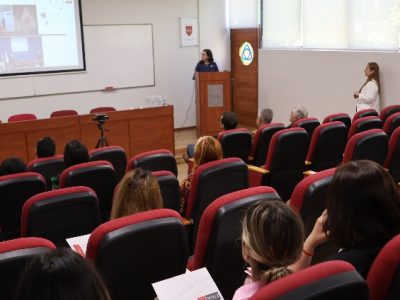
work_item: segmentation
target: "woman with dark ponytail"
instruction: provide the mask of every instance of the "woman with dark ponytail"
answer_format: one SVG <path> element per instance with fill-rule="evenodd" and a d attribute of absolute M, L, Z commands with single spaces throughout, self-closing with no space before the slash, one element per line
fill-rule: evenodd
<path fill-rule="evenodd" d="M 243 300 L 251 298 L 254 294 L 266 284 L 285 276 L 291 273 L 291 270 L 287 268 L 299 258 L 302 251 L 304 231 L 302 221 L 299 215 L 292 209 L 284 203 L 279 201 L 264 201 L 255 204 L 248 209 L 245 215 L 242 225 L 242 254 L 244 259 L 250 266 L 251 277 L 246 279 L 246 283 L 236 291 L 233 300 Z"/>

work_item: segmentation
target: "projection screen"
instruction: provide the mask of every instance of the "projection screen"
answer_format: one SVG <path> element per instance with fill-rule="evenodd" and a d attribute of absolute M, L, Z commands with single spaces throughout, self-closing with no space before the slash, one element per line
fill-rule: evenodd
<path fill-rule="evenodd" d="M 80 5 L 80 0 L 0 0 L 0 76 L 9 76 L 57 72 L 85 71 L 85 62 Z"/>

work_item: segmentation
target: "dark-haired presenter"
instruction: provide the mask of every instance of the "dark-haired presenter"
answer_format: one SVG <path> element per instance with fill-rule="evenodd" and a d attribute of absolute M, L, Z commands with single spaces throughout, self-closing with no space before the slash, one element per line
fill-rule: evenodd
<path fill-rule="evenodd" d="M 219 70 L 217 65 L 214 61 L 213 55 L 211 50 L 209 49 L 203 49 L 201 53 L 201 59 L 197 64 L 195 70 L 195 72 L 218 72 Z M 195 75 L 193 75 L 193 79 L 195 79 Z"/>

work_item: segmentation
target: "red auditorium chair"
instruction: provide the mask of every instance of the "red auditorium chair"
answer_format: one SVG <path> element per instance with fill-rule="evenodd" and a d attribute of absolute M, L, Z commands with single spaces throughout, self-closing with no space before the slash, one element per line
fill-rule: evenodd
<path fill-rule="evenodd" d="M 194 254 L 190 259 L 188 263 L 188 269 L 192 271 L 204 267 L 206 267 L 225 299 L 232 299 L 235 290 L 243 284 L 243 278 L 245 266 L 242 256 L 241 245 L 236 244 L 241 237 L 241 223 L 244 213 L 249 206 L 257 202 L 275 200 L 282 201 L 274 189 L 269 187 L 261 186 L 242 190 L 227 194 L 217 199 L 208 206 L 201 217 L 197 239 Z"/>
<path fill-rule="evenodd" d="M 117 110 L 113 107 L 97 107 L 95 108 L 94 108 L 90 110 L 90 114 L 95 113 L 110 112 L 115 111 Z"/>
<path fill-rule="evenodd" d="M 20 236 L 20 224 L 22 207 L 29 198 L 35 195 L 46 191 L 46 181 L 40 174 L 32 172 L 26 172 L 9 175 L 0 176 L 0 226 L 3 239 L 8 239 Z"/>
<path fill-rule="evenodd" d="M 342 161 L 342 157 L 347 141 L 347 129 L 343 122 L 337 121 L 325 123 L 318 126 L 315 130 L 312 136 L 306 159 L 307 168 L 315 171 L 319 171 L 337 166 Z"/>
<path fill-rule="evenodd" d="M 35 256 L 41 254 L 46 253 L 56 248 L 54 244 L 51 242 L 42 238 L 31 237 L 29 238 L 20 238 L 8 241 L 0 242 L 0 270 L 1 278 L 0 282 L 1 298 L 4 299 L 14 299 L 14 294 L 16 293 L 19 281 L 24 270 L 27 262 Z"/>
<path fill-rule="evenodd" d="M 92 162 L 82 163 L 70 167 L 66 169 L 61 173 L 59 181 L 60 188 L 76 186 L 84 186 L 89 187 L 94 190 L 98 198 L 100 210 L 102 217 L 102 221 L 105 221 L 109 219 L 112 203 L 113 194 L 116 184 L 116 179 L 114 169 L 111 163 L 107 161 L 94 161 Z"/>
<path fill-rule="evenodd" d="M 364 109 L 359 111 L 354 114 L 352 121 L 353 122 L 358 119 L 370 116 L 375 116 L 379 117 L 379 116 L 378 112 L 374 109 Z"/>
<path fill-rule="evenodd" d="M 369 288 L 370 296 L 369 300 L 391 300 L 400 299 L 400 235 L 397 235 L 383 247 L 375 259 L 371 267 L 367 277 L 367 281 Z"/>
<path fill-rule="evenodd" d="M 197 238 L 198 227 L 202 215 L 207 206 L 219 197 L 228 193 L 248 188 L 248 172 L 246 164 L 240 158 L 226 158 L 206 163 L 198 167 L 194 172 L 189 195 L 185 217 L 191 221 L 192 227 L 189 236 L 190 249 L 193 251 L 195 242 Z"/>
<path fill-rule="evenodd" d="M 384 123 L 383 129 L 388 136 L 390 139 L 390 137 L 392 133 L 396 128 L 400 127 L 400 112 L 396 113 L 394 113 L 389 116 Z"/>
<path fill-rule="evenodd" d="M 307 132 L 310 138 L 311 138 L 314 131 L 320 124 L 319 120 L 317 118 L 311 117 L 309 118 L 303 118 L 296 121 L 292 127 L 297 127 L 304 128 Z"/>
<path fill-rule="evenodd" d="M 89 152 L 89 156 L 91 161 L 105 160 L 110 162 L 113 166 L 115 171 L 117 183 L 121 180 L 125 173 L 127 163 L 127 159 L 125 151 L 122 147 L 118 146 L 108 146 L 94 149 Z"/>
<path fill-rule="evenodd" d="M 69 246 L 65 239 L 91 233 L 100 223 L 100 213 L 96 194 L 91 188 L 81 186 L 50 191 L 38 194 L 30 198 L 24 205 L 22 210 L 21 225 L 21 236 L 26 237 L 33 236 L 46 238 L 58 246 Z"/>
<path fill-rule="evenodd" d="M 388 151 L 388 137 L 382 129 L 372 129 L 370 130 L 364 131 L 356 134 L 351 137 L 346 146 L 344 153 L 342 162 L 344 163 L 355 160 L 368 159 L 376 162 L 383 165 Z"/>
<path fill-rule="evenodd" d="M 63 155 L 54 155 L 56 156 L 35 159 L 29 162 L 27 166 L 28 170 L 34 172 L 41 174 L 45 178 L 48 191 L 52 189 L 52 185 L 51 178 L 54 177 L 58 177 L 64 169 L 65 166 L 64 163 Z"/>
<path fill-rule="evenodd" d="M 304 165 L 309 143 L 309 138 L 305 129 L 297 127 L 278 131 L 273 135 L 268 152 L 265 165 L 261 168 L 249 166 L 249 176 L 250 186 L 265 185 L 273 187 L 278 193 L 283 200 L 287 201 L 297 183 L 300 182 L 303 177 Z"/>
<path fill-rule="evenodd" d="M 326 198 L 328 189 L 337 168 L 326 169 L 306 177 L 298 183 L 294 190 L 290 200 L 290 204 L 300 215 L 303 221 L 305 229 L 305 236 L 308 236 L 311 232 L 314 226 L 315 222 L 321 215 L 326 208 Z M 338 252 L 339 249 L 330 241 L 329 241 L 316 248 L 312 261 L 312 265 L 324 260 L 330 256 Z"/>
<path fill-rule="evenodd" d="M 56 117 L 71 116 L 78 115 L 78 112 L 75 110 L 59 110 L 57 111 L 53 111 L 50 116 L 50 118 Z"/>
<path fill-rule="evenodd" d="M 255 294 L 250 300 L 275 300 L 279 299 L 292 300 L 329 299 L 352 300 L 368 300 L 368 287 L 366 283 L 352 265 L 344 261 L 328 261 L 304 269 L 274 281 L 268 284 Z"/>
<path fill-rule="evenodd" d="M 395 113 L 400 112 L 400 105 L 398 104 L 394 105 L 391 105 L 386 107 L 382 109 L 379 115 L 379 116 L 383 122 L 385 122 L 387 118 L 391 115 Z"/>
<path fill-rule="evenodd" d="M 284 123 L 272 123 L 270 124 L 266 124 L 257 129 L 254 139 L 250 156 L 254 159 L 250 163 L 256 166 L 261 166 L 265 164 L 266 158 L 268 151 L 271 139 L 274 133 L 280 130 L 285 129 Z"/>
<path fill-rule="evenodd" d="M 331 114 L 325 117 L 322 124 L 335 121 L 340 121 L 344 123 L 347 129 L 347 132 L 350 128 L 351 124 L 351 120 L 350 116 L 346 113 L 334 113 L 336 114 Z"/>
<path fill-rule="evenodd" d="M 240 158 L 247 163 L 251 151 L 252 145 L 252 139 L 251 134 L 249 130 L 245 128 L 238 128 L 236 129 L 226 130 L 219 133 L 217 138 L 221 144 L 223 152 L 223 157 L 225 158 L 232 157 L 236 157 Z"/>
<path fill-rule="evenodd" d="M 169 150 L 161 149 L 159 150 L 155 150 L 149 151 L 142 153 L 136 155 L 127 162 L 126 172 L 127 172 L 136 168 L 140 168 L 145 169 L 151 171 L 157 171 L 166 170 L 174 173 L 176 177 L 178 173 L 175 157 Z"/>
<path fill-rule="evenodd" d="M 384 167 L 388 169 L 390 174 L 392 175 L 392 177 L 396 183 L 397 185 L 400 181 L 400 158 L 399 160 L 400 154 L 400 128 L 398 128 L 393 131 L 389 141 L 389 146 L 388 153 L 385 160 L 384 165 Z"/>
<path fill-rule="evenodd" d="M 27 113 L 25 114 L 19 114 L 13 115 L 8 118 L 8 122 L 24 121 L 31 120 L 35 120 L 37 119 L 36 115 Z"/>
<path fill-rule="evenodd" d="M 155 293 L 151 285 L 152 283 L 185 273 L 189 253 L 188 249 L 186 232 L 180 216 L 177 212 L 167 209 L 156 209 L 112 220 L 97 227 L 90 236 L 87 247 L 86 257 L 92 260 L 104 277 L 113 300 L 140 299 L 155 299 Z"/>
<path fill-rule="evenodd" d="M 367 130 L 374 129 L 382 129 L 383 127 L 383 123 L 379 117 L 375 116 L 368 116 L 366 117 L 360 118 L 353 121 L 348 134 L 348 139 L 350 139 L 354 134 L 362 132 Z"/>
<path fill-rule="evenodd" d="M 179 181 L 173 173 L 169 171 L 156 171 L 152 172 L 159 184 L 162 197 L 163 201 L 163 208 L 166 208 L 174 210 L 178 212 L 180 211 L 180 192 Z"/>

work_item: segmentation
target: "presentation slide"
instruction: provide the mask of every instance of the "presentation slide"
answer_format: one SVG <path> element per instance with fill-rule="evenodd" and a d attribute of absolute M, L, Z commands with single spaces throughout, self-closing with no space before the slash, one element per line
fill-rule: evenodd
<path fill-rule="evenodd" d="M 85 62 L 83 49 L 80 4 L 79 0 L 0 0 L 0 76 L 20 75 L 38 73 L 73 71 L 80 71 L 85 70 Z"/>

